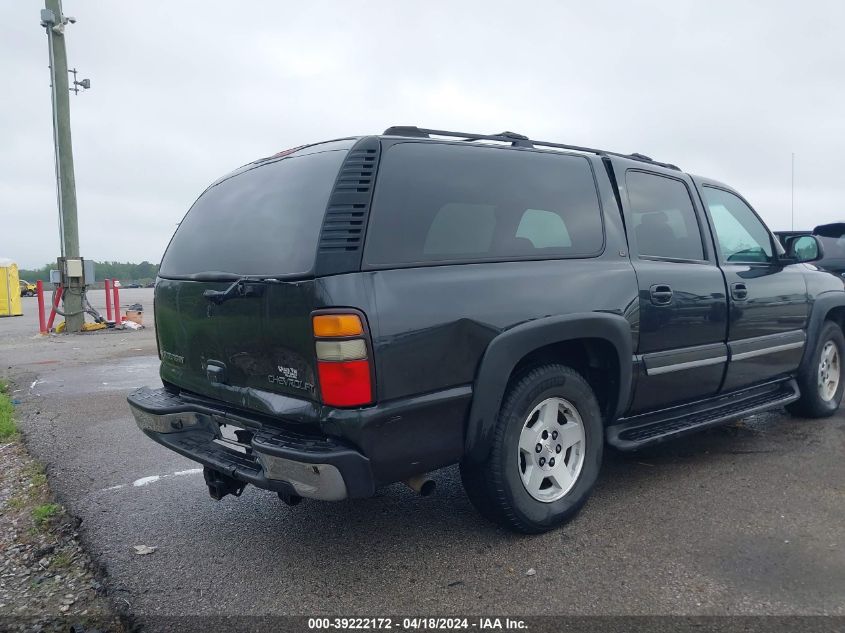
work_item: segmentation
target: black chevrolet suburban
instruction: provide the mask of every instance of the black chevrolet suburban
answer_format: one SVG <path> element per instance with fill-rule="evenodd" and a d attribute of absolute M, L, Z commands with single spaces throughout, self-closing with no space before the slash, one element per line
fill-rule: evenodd
<path fill-rule="evenodd" d="M 138 426 L 153 440 L 203 465 L 210 496 L 239 495 L 247 484 L 274 491 L 290 505 L 306 498 L 334 500 L 372 496 L 378 487 L 402 480 L 425 494 L 433 485 L 426 473 L 458 462 L 468 496 L 481 514 L 511 529 L 528 533 L 545 531 L 572 517 L 586 501 L 599 471 L 605 444 L 631 451 L 763 410 L 782 407 L 803 417 L 827 417 L 837 411 L 842 395 L 844 280 L 809 263 L 823 256 L 818 238 L 804 235 L 783 248 L 743 197 L 728 186 L 644 156 L 534 140 L 509 132 L 489 136 L 394 126 L 381 135 L 339 139 L 291 149 L 241 167 L 210 185 L 189 210 L 166 250 L 155 289 L 155 319 L 163 388 L 142 388 L 128 398 Z"/>

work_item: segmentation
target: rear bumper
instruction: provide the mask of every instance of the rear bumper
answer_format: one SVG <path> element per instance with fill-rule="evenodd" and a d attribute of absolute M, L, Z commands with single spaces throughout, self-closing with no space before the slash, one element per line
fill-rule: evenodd
<path fill-rule="evenodd" d="M 163 389 L 151 389 L 144 387 L 131 394 L 127 399 L 139 428 L 154 441 L 210 468 L 242 482 L 282 493 L 323 500 L 335 500 L 371 496 L 375 490 L 375 483 L 369 459 L 355 449 L 334 438 L 272 426 L 227 410 L 189 402 Z M 221 425 L 229 425 L 247 431 L 249 445 L 245 452 L 221 443 Z"/>

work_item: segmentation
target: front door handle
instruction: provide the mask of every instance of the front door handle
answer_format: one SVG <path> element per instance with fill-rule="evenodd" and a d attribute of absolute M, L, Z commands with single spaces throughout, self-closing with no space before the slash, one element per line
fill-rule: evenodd
<path fill-rule="evenodd" d="M 673 292 L 670 286 L 663 284 L 658 284 L 650 286 L 650 294 L 651 302 L 656 305 L 667 305 L 671 303 L 673 295 Z"/>
<path fill-rule="evenodd" d="M 741 282 L 731 283 L 731 295 L 733 299 L 738 301 L 742 301 L 746 300 L 748 296 L 748 292 L 746 284 Z"/>

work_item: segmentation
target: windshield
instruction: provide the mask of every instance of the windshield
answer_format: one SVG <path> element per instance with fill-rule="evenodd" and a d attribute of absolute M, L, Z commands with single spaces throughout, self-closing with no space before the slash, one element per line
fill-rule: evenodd
<path fill-rule="evenodd" d="M 209 187 L 193 205 L 179 226 L 165 253 L 159 274 L 163 277 L 182 278 L 200 275 L 274 276 L 308 273 L 313 269 L 320 230 L 330 194 L 341 164 L 348 151 L 344 149 L 293 156 L 250 167 Z"/>

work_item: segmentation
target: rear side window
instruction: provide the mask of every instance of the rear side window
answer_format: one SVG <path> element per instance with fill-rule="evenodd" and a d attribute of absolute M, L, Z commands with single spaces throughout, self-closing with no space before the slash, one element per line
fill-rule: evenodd
<path fill-rule="evenodd" d="M 558 213 L 536 209 L 527 209 L 521 218 L 515 237 L 528 239 L 535 248 L 547 248 L 552 247 L 567 248 L 573 246 L 563 218 Z"/>
<path fill-rule="evenodd" d="M 383 153 L 369 223 L 365 252 L 365 263 L 376 266 L 515 259 L 528 259 L 593 256 L 602 250 L 604 238 L 601 214 L 595 183 L 589 162 L 585 157 L 548 153 L 429 143 L 398 143 Z"/>
<path fill-rule="evenodd" d="M 263 276 L 306 273 L 314 267 L 319 236 L 329 197 L 346 150 L 336 150 L 289 157 L 253 166 L 221 181 L 207 189 L 193 205 L 179 226 L 163 258 L 160 274 L 163 278 L 220 273 Z"/>
<path fill-rule="evenodd" d="M 701 235 L 695 212 L 688 189 L 683 182 L 670 178 L 638 171 L 628 171 L 626 175 L 627 193 L 631 211 L 632 228 L 635 238 L 638 254 L 642 256 L 691 260 L 704 260 L 704 256 Z"/>
<path fill-rule="evenodd" d="M 496 223 L 495 207 L 491 205 L 484 205 L 460 203 L 448 203 L 438 210 L 427 233 L 423 251 L 426 256 L 458 255 L 467 254 L 483 254 L 488 252 L 491 246 Z"/>

